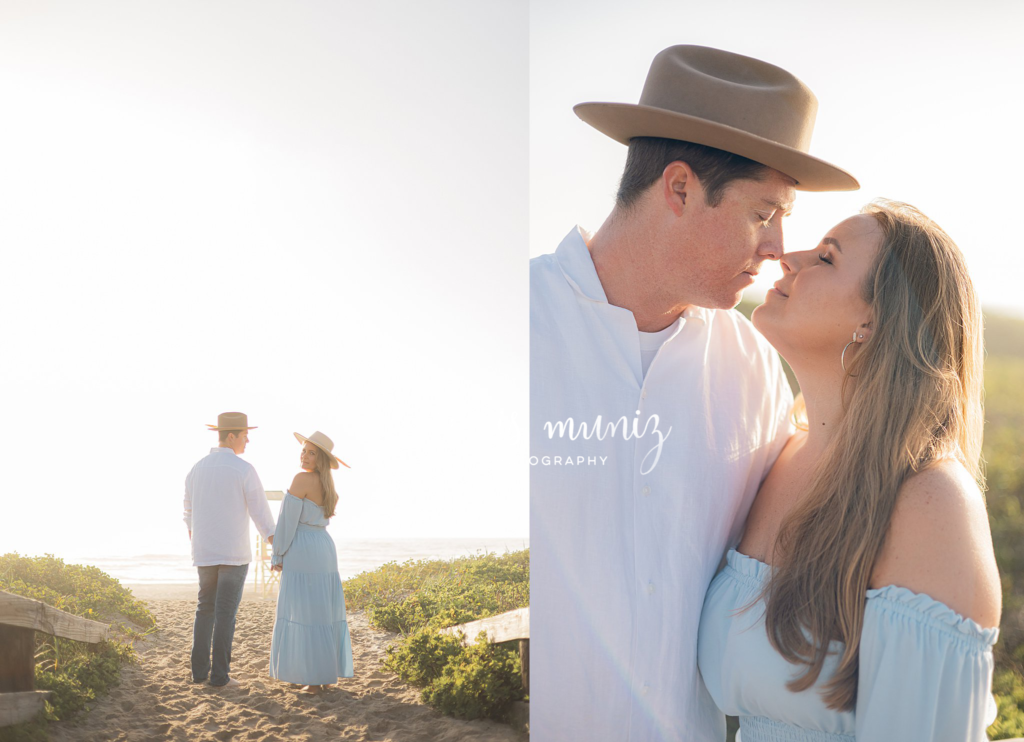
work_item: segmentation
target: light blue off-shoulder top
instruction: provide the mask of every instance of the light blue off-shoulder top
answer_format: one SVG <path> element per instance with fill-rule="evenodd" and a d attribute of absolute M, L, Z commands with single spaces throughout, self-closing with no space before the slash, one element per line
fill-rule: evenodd
<path fill-rule="evenodd" d="M 930 597 L 893 585 L 867 591 L 860 650 L 857 699 L 854 712 L 828 709 L 818 691 L 834 672 L 840 654 L 829 654 L 815 687 L 796 694 L 786 688 L 786 682 L 802 673 L 805 667 L 789 663 L 771 646 L 765 628 L 763 600 L 742 613 L 738 611 L 757 597 L 771 570 L 771 566 L 730 549 L 723 569 L 716 575 L 706 595 L 699 629 L 698 656 L 699 669 L 709 693 L 723 713 L 740 717 L 741 742 L 851 742 L 855 740 L 914 742 L 970 742 L 986 740 L 985 728 L 995 720 L 996 708 L 991 693 L 993 666 L 992 648 L 998 638 L 999 628 L 984 628 Z M 842 650 L 841 642 L 832 642 L 831 650 Z"/>
<path fill-rule="evenodd" d="M 306 498 L 299 498 L 286 491 L 280 509 L 273 542 L 271 561 L 272 566 L 283 566 L 284 556 L 288 552 L 297 532 L 307 529 L 323 530 L 329 524 L 329 520 L 324 514 L 323 507 Z"/>

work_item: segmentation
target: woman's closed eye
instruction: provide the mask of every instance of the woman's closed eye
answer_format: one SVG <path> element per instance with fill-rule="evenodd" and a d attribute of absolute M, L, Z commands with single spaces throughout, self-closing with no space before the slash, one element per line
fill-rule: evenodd
<path fill-rule="evenodd" d="M 832 266 L 833 262 L 828 253 L 819 253 L 818 258 L 823 262 Z"/>

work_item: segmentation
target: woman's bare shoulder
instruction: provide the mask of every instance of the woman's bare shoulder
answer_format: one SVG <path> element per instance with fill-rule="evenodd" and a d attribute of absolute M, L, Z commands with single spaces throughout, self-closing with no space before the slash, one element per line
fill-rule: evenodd
<path fill-rule="evenodd" d="M 316 481 L 316 473 L 303 471 L 296 474 L 288 491 L 294 496 L 300 499 L 304 499 L 314 492 Z"/>
<path fill-rule="evenodd" d="M 962 616 L 972 619 L 984 627 L 998 626 L 1001 613 L 1001 588 L 984 497 L 968 471 L 954 459 L 944 459 L 908 478 L 900 490 L 884 546 L 872 574 L 871 587 L 897 585 L 944 603 Z"/>

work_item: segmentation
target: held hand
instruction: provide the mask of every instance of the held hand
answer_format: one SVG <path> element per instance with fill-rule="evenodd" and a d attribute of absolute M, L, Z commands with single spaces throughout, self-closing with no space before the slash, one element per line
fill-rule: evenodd
<path fill-rule="evenodd" d="M 192 531 L 190 530 L 189 529 L 188 534 L 191 541 L 192 534 Z"/>
<path fill-rule="evenodd" d="M 282 572 L 283 568 L 282 565 L 275 565 L 271 567 L 271 571 L 274 572 Z"/>
<path fill-rule="evenodd" d="M 271 535 L 266 538 L 267 542 L 272 545 L 273 543 L 274 537 L 275 536 Z"/>

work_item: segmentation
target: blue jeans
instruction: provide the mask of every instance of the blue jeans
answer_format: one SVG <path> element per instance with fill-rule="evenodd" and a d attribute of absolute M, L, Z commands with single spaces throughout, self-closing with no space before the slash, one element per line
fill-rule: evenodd
<path fill-rule="evenodd" d="M 229 676 L 231 652 L 237 612 L 249 566 L 249 564 L 239 565 L 198 566 L 199 584 L 198 604 L 194 625 L 191 665 L 193 682 L 201 682 L 209 676 L 211 685 L 222 686 L 228 682 Z M 212 675 L 211 671 L 211 640 L 212 644 Z"/>

